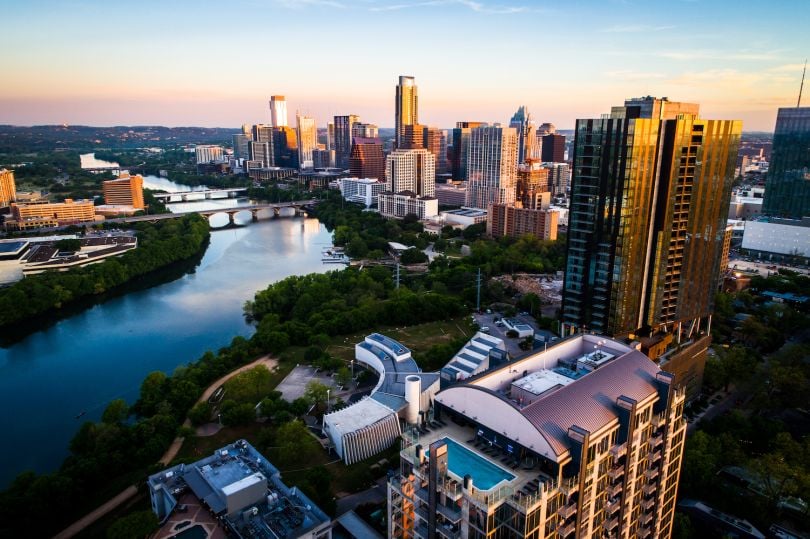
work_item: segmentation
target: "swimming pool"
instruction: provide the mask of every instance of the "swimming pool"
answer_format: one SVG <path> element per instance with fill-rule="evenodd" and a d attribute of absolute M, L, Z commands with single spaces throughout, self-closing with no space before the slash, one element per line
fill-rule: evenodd
<path fill-rule="evenodd" d="M 517 477 L 499 466 L 471 451 L 451 438 L 446 437 L 442 440 L 446 442 L 448 449 L 448 467 L 450 472 L 462 479 L 468 474 L 472 477 L 474 487 L 480 490 L 489 490 L 502 481 L 510 481 Z"/>

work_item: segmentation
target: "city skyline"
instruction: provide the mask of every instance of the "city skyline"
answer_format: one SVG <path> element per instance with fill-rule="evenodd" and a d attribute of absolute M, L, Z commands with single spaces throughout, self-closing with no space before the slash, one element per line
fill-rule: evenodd
<path fill-rule="evenodd" d="M 270 123 L 267 101 L 274 94 L 286 95 L 290 109 L 315 118 L 320 128 L 333 116 L 354 114 L 385 129 L 394 127 L 393 89 L 399 75 L 415 76 L 420 91 L 420 124 L 452 129 L 456 121 L 479 120 L 506 124 L 517 106 L 525 103 L 538 122 L 552 122 L 562 129 L 572 129 L 575 118 L 592 117 L 627 97 L 654 95 L 701 104 L 705 118 L 742 118 L 745 131 L 773 131 L 777 107 L 795 105 L 804 58 L 810 50 L 810 37 L 802 30 L 810 6 L 777 4 L 763 11 L 756 2 L 677 2 L 683 16 L 668 6 L 645 6 L 643 12 L 632 2 L 585 2 L 575 5 L 524 0 L 489 1 L 457 0 L 277 0 L 262 4 L 247 1 L 231 4 L 227 12 L 206 8 L 206 4 L 144 2 L 136 9 L 89 0 L 67 3 L 6 4 L 6 46 L 16 51 L 0 60 L 5 72 L 13 74 L 0 91 L 0 123 L 18 124 L 151 125 L 187 125 L 236 127 L 244 123 Z M 290 54 L 261 57 L 239 53 L 238 40 L 271 28 L 280 43 L 304 30 L 316 36 Z M 407 26 L 417 34 L 406 54 L 391 56 L 385 43 Z M 336 38 L 347 23 L 364 28 L 363 42 Z M 111 21 L 127 21 L 126 40 L 111 31 Z M 352 70 L 337 59 L 353 57 Z M 210 76 L 224 68 L 232 77 Z M 365 54 L 352 55 L 360 45 Z"/>

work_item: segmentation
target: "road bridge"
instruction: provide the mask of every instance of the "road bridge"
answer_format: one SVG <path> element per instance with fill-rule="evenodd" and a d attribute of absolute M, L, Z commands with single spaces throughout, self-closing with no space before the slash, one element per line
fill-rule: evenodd
<path fill-rule="evenodd" d="M 214 198 L 235 198 L 238 193 L 246 192 L 248 188 L 207 189 L 203 190 L 153 194 L 154 199 L 162 200 L 167 203 L 190 202 L 202 200 L 208 200 Z M 223 193 L 227 197 L 216 197 L 213 195 L 222 195 Z M 180 200 L 171 200 L 178 198 Z"/>

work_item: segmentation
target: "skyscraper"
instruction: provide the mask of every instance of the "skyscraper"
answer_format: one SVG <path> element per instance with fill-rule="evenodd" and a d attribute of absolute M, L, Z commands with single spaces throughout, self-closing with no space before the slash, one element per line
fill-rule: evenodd
<path fill-rule="evenodd" d="M 373 124 L 369 124 L 358 122 L 352 125 L 352 131 L 351 133 L 352 139 L 357 138 L 374 139 L 379 137 L 379 130 L 377 125 Z"/>
<path fill-rule="evenodd" d="M 271 123 L 272 127 L 285 127 L 288 125 L 287 118 L 287 110 L 285 96 L 273 95 L 269 103 L 271 115 Z"/>
<path fill-rule="evenodd" d="M 423 147 L 429 151 L 434 155 L 436 162 L 436 174 L 446 173 L 447 168 L 447 148 L 445 131 L 434 127 L 424 127 L 423 132 Z"/>
<path fill-rule="evenodd" d="M 0 207 L 8 207 L 16 198 L 16 187 L 13 170 L 10 170 L 4 169 L 0 169 Z"/>
<path fill-rule="evenodd" d="M 425 143 L 424 138 L 426 126 L 420 124 L 404 125 L 403 128 L 403 133 L 399 144 L 396 149 L 420 149 L 425 148 Z"/>
<path fill-rule="evenodd" d="M 521 105 L 511 119 L 509 126 L 515 129 L 518 137 L 517 160 L 518 164 L 525 162 L 532 157 L 532 150 L 535 142 L 534 127 L 534 123 L 531 118 L 531 114 L 528 111 L 525 106 Z"/>
<path fill-rule="evenodd" d="M 418 124 L 418 103 L 417 88 L 414 77 L 410 76 L 399 76 L 399 83 L 396 88 L 395 107 L 395 149 L 401 147 L 402 139 L 404 135 L 404 129 L 406 125 L 411 125 Z"/>
<path fill-rule="evenodd" d="M 249 159 L 249 145 L 251 138 L 249 135 L 242 133 L 232 135 L 233 146 L 234 152 L 234 157 L 238 159 Z"/>
<path fill-rule="evenodd" d="M 387 156 L 385 166 L 387 190 L 396 193 L 400 193 L 404 191 L 409 191 L 419 196 L 426 196 L 431 197 L 435 196 L 435 158 L 430 152 L 424 149 L 398 149 Z"/>
<path fill-rule="evenodd" d="M 517 143 L 517 134 L 514 128 L 495 126 L 473 128 L 471 132 L 467 162 L 468 185 L 466 195 L 466 206 L 485 209 L 491 204 L 514 204 L 516 199 Z"/>
<path fill-rule="evenodd" d="M 299 168 L 313 168 L 314 165 L 312 152 L 317 146 L 317 129 L 315 121 L 313 118 L 296 114 L 297 126 Z"/>
<path fill-rule="evenodd" d="M 130 206 L 139 210 L 144 209 L 143 184 L 143 179 L 141 175 L 130 176 L 129 174 L 123 174 L 117 179 L 103 182 L 103 188 L 104 202 L 108 205 L 119 205 Z"/>
<path fill-rule="evenodd" d="M 810 215 L 810 107 L 795 107 L 793 108 L 780 108 L 778 112 L 773 141 L 773 146 L 763 203 L 763 213 L 774 216 L 798 219 Z"/>
<path fill-rule="evenodd" d="M 334 152 L 335 146 L 334 139 L 335 135 L 334 124 L 333 122 L 327 122 L 327 138 L 326 149 Z"/>
<path fill-rule="evenodd" d="M 577 120 L 562 314 L 564 325 L 612 335 L 647 334 L 670 331 L 681 337 L 683 326 L 688 338 L 698 334 L 702 319 L 711 315 L 742 122 L 730 120 L 705 120 L 698 117 L 698 105 L 647 97 L 627 100 L 624 106 L 613 108 L 609 117 Z"/>
<path fill-rule="evenodd" d="M 354 138 L 349 163 L 350 172 L 352 176 L 360 178 L 370 178 L 385 181 L 385 156 L 383 150 L 383 146 L 379 139 L 375 138 Z"/>
<path fill-rule="evenodd" d="M 272 133 L 272 144 L 271 149 L 273 156 L 273 161 L 275 166 L 290 168 L 299 168 L 298 155 L 298 143 L 296 130 L 287 126 L 273 128 Z"/>
<path fill-rule="evenodd" d="M 541 156 L 541 160 L 544 162 L 565 162 L 565 145 L 566 139 L 564 135 L 560 135 L 555 133 L 551 133 L 542 137 Z"/>
<path fill-rule="evenodd" d="M 456 127 L 452 133 L 452 149 L 450 159 L 451 172 L 454 180 L 467 180 L 467 157 L 469 146 L 470 134 L 474 128 L 486 125 L 484 122 L 457 122 Z"/>
<path fill-rule="evenodd" d="M 352 143 L 352 129 L 354 124 L 359 122 L 359 116 L 355 115 L 347 115 L 343 116 L 334 116 L 334 145 L 336 166 L 339 168 L 348 169 Z"/>

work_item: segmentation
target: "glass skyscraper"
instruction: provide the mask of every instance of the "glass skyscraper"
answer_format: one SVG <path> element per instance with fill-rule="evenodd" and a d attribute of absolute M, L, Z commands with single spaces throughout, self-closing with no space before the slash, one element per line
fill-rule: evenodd
<path fill-rule="evenodd" d="M 773 147 L 763 203 L 763 213 L 773 216 L 797 219 L 810 215 L 810 107 L 794 107 L 792 108 L 780 108 L 778 112 L 773 142 Z"/>
<path fill-rule="evenodd" d="M 680 329 L 680 324 L 691 322 L 691 328 L 712 311 L 734 171 L 742 122 L 729 120 L 705 120 L 698 117 L 698 105 L 648 97 L 630 100 L 601 119 L 583 119 L 576 122 L 573 173 L 562 315 L 565 326 L 617 336 Z"/>

